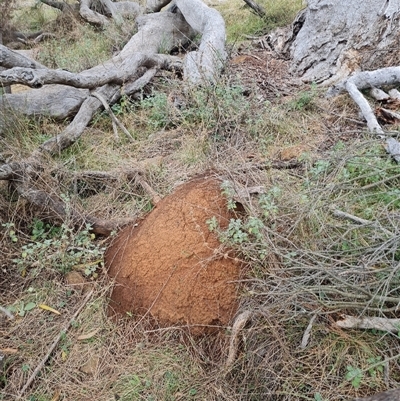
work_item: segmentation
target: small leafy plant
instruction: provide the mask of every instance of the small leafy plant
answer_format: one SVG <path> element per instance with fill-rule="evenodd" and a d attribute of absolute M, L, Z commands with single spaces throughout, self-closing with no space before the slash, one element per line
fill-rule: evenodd
<path fill-rule="evenodd" d="M 51 226 L 37 219 L 32 226 L 31 242 L 21 246 L 21 255 L 13 260 L 22 275 L 26 275 L 28 271 L 35 276 L 39 274 L 42 269 L 47 268 L 55 269 L 64 273 L 69 271 L 77 265 L 82 268 L 87 276 L 94 275 L 98 265 L 102 263 L 102 258 L 105 248 L 99 247 L 94 240 L 96 236 L 90 232 L 91 227 L 87 224 L 81 232 L 76 233 L 74 229 L 64 223 L 59 227 Z"/>
<path fill-rule="evenodd" d="M 348 365 L 346 369 L 347 369 L 347 374 L 346 372 L 345 378 L 346 380 L 351 382 L 351 384 L 355 389 L 359 388 L 363 377 L 363 371 L 359 368 L 357 368 L 351 365 Z"/>
<path fill-rule="evenodd" d="M 7 307 L 8 310 L 17 314 L 18 316 L 23 317 L 25 316 L 26 312 L 28 312 L 32 310 L 36 307 L 36 303 L 32 302 L 25 303 L 22 301 L 21 300 L 18 304 Z"/>

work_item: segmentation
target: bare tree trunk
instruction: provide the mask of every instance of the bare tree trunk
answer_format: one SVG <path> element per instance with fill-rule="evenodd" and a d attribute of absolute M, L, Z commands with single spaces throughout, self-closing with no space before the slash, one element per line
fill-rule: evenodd
<path fill-rule="evenodd" d="M 307 8 L 302 12 L 290 29 L 273 33 L 269 38 L 270 42 L 276 49 L 292 59 L 293 63 L 292 71 L 302 77 L 305 81 L 324 82 L 328 85 L 343 79 L 353 72 L 363 70 L 368 70 L 400 64 L 400 53 L 394 50 L 400 48 L 400 32 L 398 28 L 400 17 L 400 0 L 340 0 L 336 1 L 322 0 L 309 0 Z"/>

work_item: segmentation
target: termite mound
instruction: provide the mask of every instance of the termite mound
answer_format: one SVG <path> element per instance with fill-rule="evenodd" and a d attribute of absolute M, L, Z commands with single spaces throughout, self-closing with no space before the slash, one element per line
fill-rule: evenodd
<path fill-rule="evenodd" d="M 214 178 L 205 177 L 195 179 L 177 188 L 175 192 L 159 202 L 154 210 L 138 225 L 125 228 L 117 237 L 106 252 L 106 264 L 110 275 L 115 281 L 108 312 L 120 314 L 130 312 L 141 315 L 148 314 L 162 326 L 177 325 L 187 326 L 195 333 L 207 332 L 216 326 L 224 326 L 228 324 L 237 310 L 237 282 L 240 276 L 241 267 L 240 263 L 233 253 L 223 248 L 215 231 L 210 231 L 207 221 L 215 217 L 221 230 L 226 228 L 232 215 L 227 209 L 226 200 L 221 193 L 220 182 Z"/>

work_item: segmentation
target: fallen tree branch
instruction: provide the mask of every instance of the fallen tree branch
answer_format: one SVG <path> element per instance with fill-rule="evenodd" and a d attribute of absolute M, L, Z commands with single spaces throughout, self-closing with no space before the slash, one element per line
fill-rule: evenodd
<path fill-rule="evenodd" d="M 360 91 L 386 85 L 392 85 L 400 82 L 400 67 L 389 67 L 371 71 L 360 72 L 354 75 L 329 89 L 327 93 L 328 97 L 347 91 L 354 101 L 359 107 L 363 115 L 367 122 L 367 126 L 370 132 L 377 134 L 381 138 L 386 138 L 386 150 L 393 158 L 398 163 L 400 163 L 400 143 L 392 137 L 387 138 L 384 131 L 378 122 L 376 117 L 369 103 Z"/>
<path fill-rule="evenodd" d="M 37 44 L 47 39 L 55 39 L 56 37 L 57 36 L 53 34 L 48 32 L 44 32 L 39 35 L 32 41 L 36 44 Z"/>
<path fill-rule="evenodd" d="M 352 401 L 400 401 L 400 389 L 395 389 L 384 392 L 378 393 L 368 397 L 360 398 L 356 398 Z"/>
<path fill-rule="evenodd" d="M 158 12 L 165 6 L 171 2 L 171 0 L 147 0 L 146 7 L 146 11 L 149 12 Z"/>
<path fill-rule="evenodd" d="M 62 133 L 45 142 L 26 159 L 20 162 L 6 163 L 0 166 L 0 179 L 10 181 L 18 193 L 30 202 L 48 212 L 50 216 L 58 219 L 68 217 L 65 204 L 59 198 L 37 188 L 36 182 L 40 174 L 44 155 L 56 155 L 79 139 L 96 111 L 103 107 L 110 113 L 110 106 L 119 100 L 123 94 L 131 95 L 145 86 L 154 76 L 159 69 L 183 69 L 184 77 L 192 84 L 208 84 L 216 81 L 226 59 L 225 44 L 225 24 L 220 14 L 207 6 L 200 0 L 177 0 L 177 6 L 181 12 L 164 12 L 147 15 L 137 18 L 138 31 L 124 47 L 118 55 L 100 65 L 76 74 L 66 71 L 49 69 L 36 62 L 15 54 L 4 46 L 0 48 L 0 64 L 8 69 L 0 73 L 0 83 L 9 84 L 21 83 L 39 89 L 16 95 L 11 94 L 0 97 L 0 133 L 18 112 L 27 115 L 42 115 L 62 119 L 75 115 L 72 121 Z M 198 51 L 189 53 L 182 64 L 181 58 L 159 53 L 162 51 L 168 53 L 174 48 L 190 41 L 199 32 L 203 35 Z M 110 222 L 88 216 L 73 209 L 72 220 L 78 222 L 83 221 L 92 225 L 95 232 L 104 234 L 115 228 L 115 223 L 109 229 Z M 109 18 L 92 10 L 92 0 L 80 0 L 80 13 L 82 17 L 98 25 L 106 24 Z M 132 8 L 129 2 L 114 3 L 109 0 L 99 0 L 103 7 L 113 18 L 118 18 L 118 13 L 125 8 Z M 153 0 L 148 2 L 148 7 L 152 7 L 153 11 L 169 2 Z M 143 181 L 143 186 L 156 203 L 160 197 Z M 111 113 L 113 124 L 118 124 L 118 119 Z M 119 124 L 120 128 L 131 138 L 130 133 Z"/>
<path fill-rule="evenodd" d="M 382 227 L 376 222 L 375 222 L 368 220 L 363 219 L 357 216 L 352 215 L 348 213 L 344 212 L 340 210 L 334 209 L 331 213 L 336 217 L 344 219 L 349 220 L 357 224 L 367 226 L 372 226 L 380 229 L 386 234 L 391 237 L 395 236 L 394 235 L 393 233 L 383 227 Z"/>
<path fill-rule="evenodd" d="M 224 65 L 227 58 L 227 54 L 225 50 L 225 22 L 221 15 L 218 11 L 207 6 L 200 0 L 176 0 L 176 4 L 191 27 L 202 34 L 202 38 L 198 51 L 188 53 L 184 60 L 184 76 L 190 83 L 198 85 L 203 84 L 215 83 Z"/>
<path fill-rule="evenodd" d="M 21 399 L 26 391 L 32 383 L 37 375 L 44 366 L 47 361 L 56 347 L 62 337 L 69 329 L 74 320 L 78 317 L 80 313 L 85 306 L 93 295 L 93 289 L 87 295 L 82 303 L 67 323 L 59 333 L 49 348 L 46 354 L 37 366 L 19 393 L 17 400 Z"/>
<path fill-rule="evenodd" d="M 161 201 L 161 197 L 158 194 L 147 182 L 140 178 L 139 179 L 139 183 L 148 195 L 151 197 L 153 205 L 155 206 Z"/>
<path fill-rule="evenodd" d="M 343 319 L 335 322 L 335 325 L 341 328 L 345 328 L 350 329 L 354 328 L 359 329 L 373 329 L 385 331 L 398 333 L 400 330 L 400 319 L 389 318 L 371 317 L 357 317 L 353 316 L 345 315 Z"/>
<path fill-rule="evenodd" d="M 90 225 L 92 230 L 95 234 L 107 236 L 111 234 L 111 232 L 128 224 L 133 224 L 136 220 L 135 218 L 131 218 L 111 220 L 106 220 L 87 215 L 82 213 L 68 205 L 57 197 L 53 196 L 42 190 L 39 190 L 31 186 L 27 187 L 27 185 L 23 183 L 14 182 L 15 187 L 19 195 L 32 204 L 36 206 L 46 213 L 51 220 L 65 221 L 67 218 L 71 220 L 72 224 L 76 226 L 81 226 L 84 224 Z"/>
<path fill-rule="evenodd" d="M 72 10 L 72 6 L 66 2 L 64 1 L 45 0 L 40 0 L 41 3 L 46 4 L 46 5 L 57 9 L 57 10 L 64 11 L 67 9 Z"/>
<path fill-rule="evenodd" d="M 4 85 L 22 84 L 34 88 L 40 88 L 44 85 L 55 84 L 59 84 L 72 86 L 76 88 L 84 88 L 91 89 L 100 87 L 106 84 L 117 84 L 121 85 L 136 78 L 138 70 L 143 66 L 147 68 L 160 68 L 167 69 L 170 61 L 176 66 L 181 62 L 180 58 L 173 56 L 158 54 L 151 55 L 144 53 L 135 52 L 128 58 L 122 61 L 114 59 L 105 63 L 101 66 L 92 68 L 81 73 L 73 73 L 63 70 L 52 70 L 44 67 L 39 69 L 15 67 L 0 72 L 0 82 Z"/>
<path fill-rule="evenodd" d="M 45 66 L 29 58 L 24 56 L 17 52 L 12 50 L 5 46 L 0 44 L 0 66 L 7 68 L 20 67 L 34 69 L 46 68 Z"/>
<path fill-rule="evenodd" d="M 79 13 L 80 15 L 83 19 L 91 24 L 98 26 L 104 26 L 106 25 L 110 22 L 107 17 L 91 9 L 91 5 L 92 1 L 90 0 L 80 0 Z"/>

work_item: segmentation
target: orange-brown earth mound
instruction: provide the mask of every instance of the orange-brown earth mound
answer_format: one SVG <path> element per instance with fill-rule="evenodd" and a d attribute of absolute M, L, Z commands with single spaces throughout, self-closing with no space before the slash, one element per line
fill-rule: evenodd
<path fill-rule="evenodd" d="M 215 216 L 222 228 L 226 227 L 231 216 L 226 207 L 226 201 L 221 194 L 220 182 L 211 178 L 199 178 L 181 186 L 171 195 L 162 200 L 138 227 L 128 227 L 122 231 L 107 252 L 106 261 L 110 276 L 115 278 L 116 284 L 112 293 L 110 306 L 116 313 L 134 312 L 144 314 L 148 311 L 161 325 L 179 324 L 197 326 L 195 331 L 199 333 L 199 326 L 220 325 L 228 324 L 237 308 L 237 281 L 240 273 L 240 264 L 235 258 L 219 252 L 220 244 L 216 235 L 208 229 L 206 221 Z"/>

